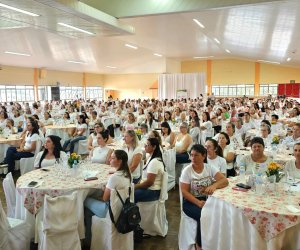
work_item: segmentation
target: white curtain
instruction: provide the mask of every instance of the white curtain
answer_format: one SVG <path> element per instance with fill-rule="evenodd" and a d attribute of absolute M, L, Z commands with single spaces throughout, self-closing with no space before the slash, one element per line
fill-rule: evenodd
<path fill-rule="evenodd" d="M 205 91 L 205 87 L 206 77 L 205 73 L 186 73 L 184 74 L 163 74 L 159 75 L 158 80 L 158 97 L 161 101 L 161 99 L 176 99 L 177 90 L 187 90 L 187 98 L 196 98 L 200 96 L 200 94 L 206 95 Z"/>

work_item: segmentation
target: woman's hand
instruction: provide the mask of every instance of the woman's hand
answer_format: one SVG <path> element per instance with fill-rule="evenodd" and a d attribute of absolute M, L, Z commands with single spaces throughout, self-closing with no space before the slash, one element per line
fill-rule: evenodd
<path fill-rule="evenodd" d="M 217 189 L 215 185 L 211 185 L 207 187 L 204 192 L 209 195 L 213 194 L 216 189 Z"/>
<path fill-rule="evenodd" d="M 206 201 L 200 200 L 198 200 L 197 205 L 197 206 L 201 208 L 205 205 Z"/>

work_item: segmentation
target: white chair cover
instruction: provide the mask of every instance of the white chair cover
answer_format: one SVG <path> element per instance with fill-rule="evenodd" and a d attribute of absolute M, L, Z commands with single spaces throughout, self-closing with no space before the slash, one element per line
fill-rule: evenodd
<path fill-rule="evenodd" d="M 163 152 L 163 156 L 162 157 L 166 167 L 166 170 L 168 174 L 168 191 L 174 187 L 175 187 L 175 180 L 176 174 L 175 170 L 176 158 L 176 151 L 174 147 L 173 149 L 169 149 Z"/>
<path fill-rule="evenodd" d="M 0 249 L 3 250 L 29 250 L 30 248 L 30 239 L 31 241 L 30 232 L 30 226 L 22 220 L 7 218 L 2 206 L 1 201 L 0 202 Z"/>
<path fill-rule="evenodd" d="M 176 175 L 176 179 L 175 180 L 178 185 L 179 183 L 179 179 L 181 175 L 182 170 L 191 163 L 176 163 L 175 166 Z"/>
<path fill-rule="evenodd" d="M 41 244 L 39 245 L 39 249 L 48 250 L 77 250 L 81 249 L 81 246 L 78 231 L 77 201 L 77 192 L 73 192 L 71 195 L 65 196 L 60 196 L 53 198 L 47 195 L 45 196 L 44 201 L 44 209 L 42 227 L 42 231 L 40 234 Z"/>
<path fill-rule="evenodd" d="M 134 245 L 133 244 L 133 232 L 128 233 L 126 234 L 122 234 L 117 231 L 114 225 L 111 221 L 110 216 L 108 211 L 106 218 L 100 218 L 96 216 L 92 216 L 92 235 L 91 250 L 100 250 L 98 249 L 113 250 L 117 249 L 120 250 L 133 250 Z M 111 192 L 110 202 L 115 221 L 117 220 L 122 208 L 122 204 L 114 189 Z M 118 190 L 123 200 L 125 200 L 128 196 L 128 189 L 124 190 Z M 131 200 L 133 203 L 134 199 L 134 187 L 132 184 Z"/>
<path fill-rule="evenodd" d="M 193 219 L 189 217 L 183 212 L 182 207 L 182 202 L 183 198 L 182 196 L 180 184 L 179 185 L 180 204 L 181 216 L 180 224 L 179 228 L 178 241 L 179 250 L 190 250 L 194 249 L 194 246 L 196 242 L 197 226 L 197 222 Z"/>
<path fill-rule="evenodd" d="M 16 190 L 14 181 L 11 173 L 8 173 L 3 181 L 3 188 L 5 195 L 7 207 L 7 216 L 13 218 L 15 218 L 16 197 Z"/>
<path fill-rule="evenodd" d="M 34 162 L 35 158 L 40 151 L 41 151 L 42 145 L 42 141 L 40 140 L 39 139 L 36 143 L 36 147 L 35 152 L 33 157 L 27 158 L 21 158 L 20 161 L 20 171 L 21 175 L 22 175 L 33 170 L 34 168 Z"/>
<path fill-rule="evenodd" d="M 85 140 L 81 140 L 77 143 L 76 143 L 74 148 L 74 152 L 78 152 L 76 153 L 82 155 L 85 154 L 89 154 L 88 145 L 88 141 L 87 139 Z"/>
<path fill-rule="evenodd" d="M 168 231 L 168 222 L 166 216 L 165 202 L 168 198 L 167 188 L 168 188 L 168 172 L 163 172 L 162 176 L 162 180 L 161 191 L 159 200 L 147 202 L 138 202 L 137 205 L 139 206 L 141 217 L 141 221 L 140 225 L 143 230 L 144 228 L 144 233 L 154 236 L 158 235 L 165 237 Z"/>
<path fill-rule="evenodd" d="M 108 117 L 104 118 L 102 120 L 105 127 L 107 130 L 107 127 L 113 124 L 113 122 L 114 118 Z"/>

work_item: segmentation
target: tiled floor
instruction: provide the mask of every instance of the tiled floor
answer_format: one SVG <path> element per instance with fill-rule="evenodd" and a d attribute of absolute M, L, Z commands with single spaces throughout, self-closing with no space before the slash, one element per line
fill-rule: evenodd
<path fill-rule="evenodd" d="M 178 188 L 169 191 L 169 198 L 166 204 L 167 214 L 167 218 L 169 223 L 169 227 L 168 234 L 165 238 L 161 237 L 152 237 L 148 239 L 144 239 L 143 242 L 135 245 L 135 250 L 178 250 L 178 233 L 180 218 L 180 208 L 179 199 Z M 6 212 L 6 207 L 5 196 L 3 190 L 2 184 L 2 180 L 0 180 L 0 199 Z M 17 176 L 15 179 L 16 180 Z"/>

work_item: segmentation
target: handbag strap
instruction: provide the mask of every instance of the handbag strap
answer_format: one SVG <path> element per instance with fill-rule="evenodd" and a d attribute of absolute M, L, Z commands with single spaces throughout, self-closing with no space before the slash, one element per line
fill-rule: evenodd
<path fill-rule="evenodd" d="M 111 208 L 110 201 L 110 199 L 108 205 L 110 217 L 112 222 L 113 222 L 114 225 L 115 223 L 114 216 Z M 115 189 L 118 197 L 119 197 L 120 200 L 123 206 L 124 206 L 125 203 L 124 202 L 120 194 L 117 189 Z M 129 187 L 129 196 L 130 198 L 131 191 L 131 187 Z"/>

